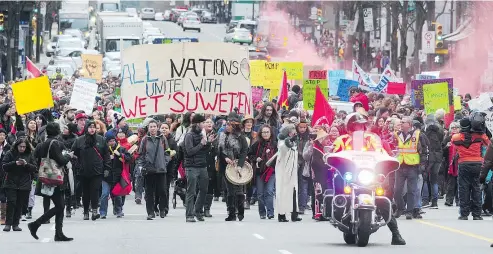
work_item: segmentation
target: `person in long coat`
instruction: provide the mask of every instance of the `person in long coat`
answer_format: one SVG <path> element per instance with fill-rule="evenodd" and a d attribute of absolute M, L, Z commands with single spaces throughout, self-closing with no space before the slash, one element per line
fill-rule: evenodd
<path fill-rule="evenodd" d="M 297 133 L 295 125 L 291 124 L 287 124 L 280 130 L 278 145 L 278 155 L 275 168 L 276 186 L 276 209 L 278 212 L 278 222 L 287 222 L 286 215 L 287 213 L 291 212 L 291 220 L 294 222 L 302 220 L 298 216 L 298 205 L 297 207 L 298 199 L 298 156 L 296 140 L 297 139 L 296 134 Z"/>

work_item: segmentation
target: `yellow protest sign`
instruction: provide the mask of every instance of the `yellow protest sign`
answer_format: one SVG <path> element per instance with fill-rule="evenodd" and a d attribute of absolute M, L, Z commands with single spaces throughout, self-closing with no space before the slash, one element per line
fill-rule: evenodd
<path fill-rule="evenodd" d="M 269 100 L 270 101 L 276 97 L 279 96 L 279 88 L 275 88 L 277 89 L 270 89 Z"/>
<path fill-rule="evenodd" d="M 250 84 L 253 86 L 262 86 L 264 82 L 265 78 L 265 73 L 264 68 L 265 68 L 264 64 L 267 62 L 264 60 L 251 60 L 250 62 L 249 60 L 250 68 Z"/>
<path fill-rule="evenodd" d="M 439 82 L 441 83 L 427 84 L 423 85 L 424 108 L 427 114 L 433 114 L 439 109 L 444 109 L 446 113 L 449 113 L 449 88 L 447 82 Z"/>
<path fill-rule="evenodd" d="M 12 87 L 13 96 L 15 100 L 16 108 L 18 114 L 21 115 L 42 109 L 49 108 L 54 106 L 49 80 L 47 76 L 43 76 L 37 78 L 25 80 L 25 81 L 14 83 Z"/>
<path fill-rule="evenodd" d="M 94 79 L 98 81 L 102 80 L 103 70 L 103 59 L 102 55 L 84 54 L 81 55 L 82 63 L 82 69 L 80 73 L 82 77 Z"/>
<path fill-rule="evenodd" d="M 461 100 L 460 96 L 454 96 L 454 110 L 460 110 L 462 109 Z"/>
<path fill-rule="evenodd" d="M 282 66 L 280 62 L 265 62 L 264 65 L 264 69 L 265 79 L 263 83 L 264 90 L 265 89 L 279 89 L 283 74 L 282 70 Z"/>
<path fill-rule="evenodd" d="M 301 62 L 282 62 L 281 64 L 281 68 L 286 70 L 288 80 L 303 80 L 303 63 Z"/>

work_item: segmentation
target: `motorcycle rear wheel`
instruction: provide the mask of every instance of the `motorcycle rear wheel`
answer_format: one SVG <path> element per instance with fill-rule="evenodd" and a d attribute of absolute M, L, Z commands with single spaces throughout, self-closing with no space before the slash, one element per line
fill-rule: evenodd
<path fill-rule="evenodd" d="M 372 215 L 372 211 L 368 210 L 359 210 L 358 212 L 359 220 L 358 227 L 358 231 L 356 235 L 356 243 L 358 247 L 363 247 L 367 246 L 371 232 Z"/>

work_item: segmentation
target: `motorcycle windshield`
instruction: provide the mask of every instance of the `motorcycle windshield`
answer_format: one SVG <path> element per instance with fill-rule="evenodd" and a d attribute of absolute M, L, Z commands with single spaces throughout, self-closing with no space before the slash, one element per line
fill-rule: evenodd
<path fill-rule="evenodd" d="M 335 168 L 343 175 L 347 172 L 355 174 L 362 170 L 367 170 L 372 171 L 376 174 L 380 174 L 387 175 L 391 172 L 397 170 L 399 167 L 399 162 L 394 158 L 388 155 L 382 148 L 382 144 L 378 135 L 367 135 L 363 132 L 354 132 L 352 136 L 352 149 L 336 153 L 332 153 L 326 154 L 325 159 L 327 164 Z"/>

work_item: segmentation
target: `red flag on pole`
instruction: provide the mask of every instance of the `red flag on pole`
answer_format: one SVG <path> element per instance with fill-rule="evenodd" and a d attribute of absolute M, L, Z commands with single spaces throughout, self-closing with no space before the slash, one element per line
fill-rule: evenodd
<path fill-rule="evenodd" d="M 319 86 L 317 86 L 316 91 L 314 106 L 313 116 L 312 117 L 312 123 L 311 121 L 312 126 L 326 126 L 327 128 L 331 125 L 333 121 L 335 116 L 335 112 L 334 111 L 323 94 Z"/>
<path fill-rule="evenodd" d="M 26 56 L 26 68 L 31 78 L 39 77 L 42 73 L 41 72 L 33 62 Z"/>
<path fill-rule="evenodd" d="M 287 75 L 285 69 L 283 72 L 283 78 L 281 84 L 278 103 L 281 108 L 284 106 L 288 107 L 288 96 L 287 79 Z"/>

